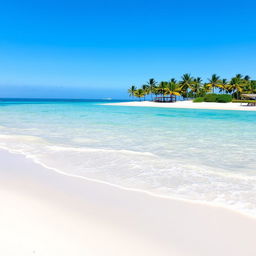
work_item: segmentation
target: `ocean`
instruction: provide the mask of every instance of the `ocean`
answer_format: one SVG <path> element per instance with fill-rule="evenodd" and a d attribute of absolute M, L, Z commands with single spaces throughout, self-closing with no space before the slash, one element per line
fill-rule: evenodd
<path fill-rule="evenodd" d="M 115 101 L 99 100 L 13 100 L 0 101 L 0 147 L 27 156 L 38 163 L 71 176 L 83 177 L 111 184 L 128 189 L 143 191 L 156 196 L 161 196 L 210 204 L 229 208 L 251 216 L 256 216 L 256 154 L 255 150 L 256 140 L 256 112 L 245 111 L 205 110 L 119 106 L 101 105 Z"/>

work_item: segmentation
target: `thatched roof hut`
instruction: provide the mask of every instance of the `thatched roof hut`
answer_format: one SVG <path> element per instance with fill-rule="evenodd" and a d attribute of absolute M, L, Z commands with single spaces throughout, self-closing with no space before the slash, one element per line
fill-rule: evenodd
<path fill-rule="evenodd" d="M 256 99 L 256 94 L 242 94 L 241 96 L 244 98 L 251 99 Z"/>

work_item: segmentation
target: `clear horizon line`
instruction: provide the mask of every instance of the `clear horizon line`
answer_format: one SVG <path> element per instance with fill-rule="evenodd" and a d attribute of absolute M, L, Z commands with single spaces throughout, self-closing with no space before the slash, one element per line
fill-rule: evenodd
<path fill-rule="evenodd" d="M 130 99 L 121 99 L 108 97 L 100 98 L 60 98 L 52 97 L 54 98 L 48 97 L 16 97 L 0 97 L 0 100 L 110 100 L 108 101 L 115 100 L 121 100 L 134 101 Z"/>

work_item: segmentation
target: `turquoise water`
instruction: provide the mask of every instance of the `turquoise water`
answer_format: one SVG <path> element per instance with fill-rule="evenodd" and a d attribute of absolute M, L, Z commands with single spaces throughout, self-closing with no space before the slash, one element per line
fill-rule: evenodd
<path fill-rule="evenodd" d="M 100 180 L 128 188 L 139 189 L 160 195 L 215 204 L 231 208 L 250 215 L 256 216 L 256 155 L 255 151 L 256 139 L 255 127 L 256 123 L 256 113 L 247 111 L 196 110 L 184 109 L 149 108 L 117 106 L 104 106 L 102 101 L 14 101 L 0 103 L 0 147 L 24 154 L 43 164 L 67 173 Z"/>

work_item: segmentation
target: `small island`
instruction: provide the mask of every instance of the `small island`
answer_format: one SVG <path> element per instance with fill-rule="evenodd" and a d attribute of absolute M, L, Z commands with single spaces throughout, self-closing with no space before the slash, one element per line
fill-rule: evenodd
<path fill-rule="evenodd" d="M 201 77 L 194 77 L 187 73 L 182 76 L 180 82 L 173 78 L 168 81 L 162 81 L 158 83 L 154 78 L 148 79 L 150 80 L 139 88 L 133 84 L 128 90 L 129 96 L 133 99 L 138 98 L 141 102 L 142 98 L 145 101 L 150 94 L 150 100 L 156 102 L 175 102 L 178 100 L 191 100 L 195 103 L 202 102 L 211 102 L 226 103 L 231 102 L 240 104 L 245 103 L 249 106 L 256 106 L 256 80 L 252 80 L 248 75 L 245 76 L 238 74 L 229 80 L 214 74 L 204 82 Z"/>

